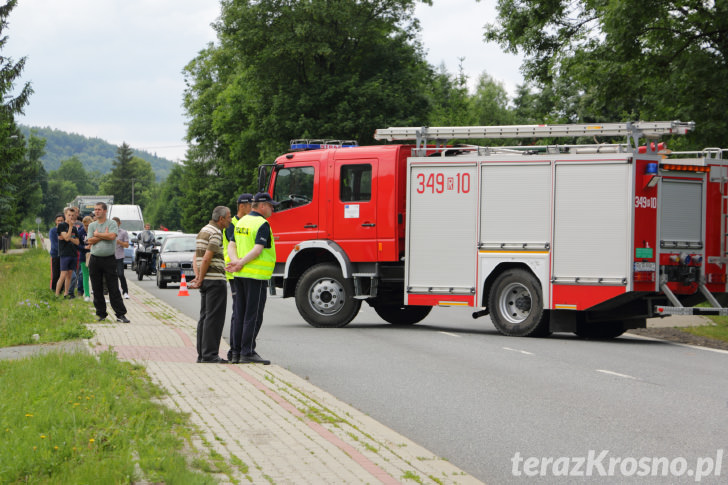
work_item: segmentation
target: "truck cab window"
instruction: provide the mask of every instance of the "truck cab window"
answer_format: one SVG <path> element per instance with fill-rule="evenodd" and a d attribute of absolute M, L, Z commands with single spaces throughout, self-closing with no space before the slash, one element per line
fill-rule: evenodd
<path fill-rule="evenodd" d="M 277 212 L 309 204 L 313 199 L 314 175 L 314 168 L 310 166 L 306 167 L 288 167 L 277 170 L 273 198 L 281 203 L 276 209 Z"/>
<path fill-rule="evenodd" d="M 340 182 L 340 200 L 343 202 L 352 202 L 369 201 L 371 198 L 372 172 L 372 166 L 369 164 L 354 164 L 350 165 L 344 165 L 341 167 Z"/>

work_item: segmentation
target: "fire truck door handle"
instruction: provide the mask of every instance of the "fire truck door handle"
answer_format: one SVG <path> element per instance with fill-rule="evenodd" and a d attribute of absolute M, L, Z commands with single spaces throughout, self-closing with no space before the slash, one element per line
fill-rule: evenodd
<path fill-rule="evenodd" d="M 306 224 L 305 223 L 304 228 L 317 228 L 317 225 L 315 224 Z"/>
<path fill-rule="evenodd" d="M 373 223 L 364 223 L 363 222 L 362 227 L 373 227 L 376 225 Z"/>

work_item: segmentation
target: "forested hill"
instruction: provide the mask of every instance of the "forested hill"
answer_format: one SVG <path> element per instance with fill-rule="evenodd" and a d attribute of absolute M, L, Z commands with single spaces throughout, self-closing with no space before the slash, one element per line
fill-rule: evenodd
<path fill-rule="evenodd" d="M 98 138 L 90 138 L 77 134 L 50 128 L 31 127 L 20 125 L 20 130 L 27 139 L 33 129 L 35 136 L 46 140 L 45 155 L 42 159 L 43 165 L 46 171 L 57 170 L 60 166 L 61 162 L 75 156 L 83 165 L 85 170 L 89 172 L 97 172 L 105 174 L 111 171 L 113 162 L 117 155 L 117 146 Z M 165 180 L 175 163 L 166 159 L 158 157 L 146 151 L 136 150 L 131 146 L 134 155 L 149 162 L 155 174 L 157 182 Z"/>

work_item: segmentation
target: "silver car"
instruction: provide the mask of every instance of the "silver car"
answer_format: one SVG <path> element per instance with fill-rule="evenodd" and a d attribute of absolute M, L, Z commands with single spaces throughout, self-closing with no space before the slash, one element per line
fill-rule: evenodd
<path fill-rule="evenodd" d="M 159 288 L 166 288 L 168 283 L 179 283 L 181 279 L 183 272 L 187 281 L 194 279 L 193 262 L 195 254 L 196 238 L 196 234 L 176 234 L 172 233 L 167 235 L 162 245 L 157 258 L 157 266 L 156 283 Z"/>

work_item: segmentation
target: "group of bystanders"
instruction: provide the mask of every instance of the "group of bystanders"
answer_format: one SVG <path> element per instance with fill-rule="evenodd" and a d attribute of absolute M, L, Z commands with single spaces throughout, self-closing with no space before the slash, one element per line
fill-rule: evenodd
<path fill-rule="evenodd" d="M 31 230 L 30 232 L 25 230 L 19 234 L 21 240 L 22 248 L 25 249 L 29 247 L 34 249 L 36 246 L 36 232 Z"/>
<path fill-rule="evenodd" d="M 74 299 L 74 288 L 84 292 L 84 300 L 91 301 L 90 294 L 93 293 L 93 301 L 99 321 L 107 319 L 105 289 L 109 296 L 109 300 L 119 322 L 129 323 L 118 284 L 121 279 L 124 298 L 129 298 L 127 285 L 123 273 L 123 249 L 129 245 L 128 233 L 120 229 L 118 219 L 112 220 L 107 219 L 108 208 L 105 203 L 97 203 L 94 209 L 94 217 L 86 216 L 82 222 L 77 221 L 78 209 L 71 207 L 65 208 L 63 214 L 58 214 L 55 219 L 56 225 L 49 232 L 51 263 L 51 288 L 59 298 L 64 291 L 64 299 Z M 121 253 L 121 259 L 116 261 L 119 249 Z"/>
<path fill-rule="evenodd" d="M 273 234 L 268 220 L 278 203 L 268 193 L 262 192 L 255 195 L 241 194 L 237 201 L 237 214 L 232 218 L 229 207 L 219 206 L 214 208 L 210 222 L 201 229 L 197 236 L 195 258 L 193 266 L 195 277 L 189 284 L 189 289 L 199 289 L 201 297 L 200 316 L 197 329 L 197 363 L 252 363 L 271 364 L 256 352 L 256 340 L 262 325 L 268 285 L 274 269 L 276 257 Z M 108 206 L 101 201 L 94 206 L 94 217 L 86 216 L 82 223 L 77 221 L 77 209 L 70 207 L 56 217 L 56 225 L 50 232 L 52 272 L 51 287 L 58 297 L 64 290 L 64 298 L 74 299 L 75 274 L 80 271 L 83 275 L 77 287 L 85 292 L 85 300 L 89 300 L 89 282 L 97 317 L 101 321 L 107 319 L 105 289 L 118 322 L 129 323 L 123 299 L 128 299 L 128 287 L 123 271 L 123 251 L 129 244 L 129 237 L 118 218 L 108 219 Z M 227 281 L 230 285 L 233 303 L 230 336 L 230 351 L 227 359 L 220 357 L 219 352 L 227 305 Z"/>

